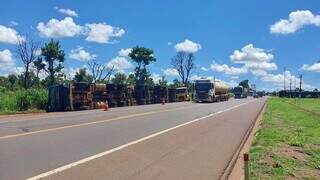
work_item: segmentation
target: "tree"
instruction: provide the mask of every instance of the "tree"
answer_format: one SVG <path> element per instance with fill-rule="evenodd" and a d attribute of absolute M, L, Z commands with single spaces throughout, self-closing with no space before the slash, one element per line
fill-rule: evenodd
<path fill-rule="evenodd" d="M 92 75 L 91 75 L 87 73 L 87 69 L 85 68 L 81 68 L 83 69 L 79 69 L 78 73 L 77 71 L 74 77 L 74 80 L 77 82 L 85 82 L 90 83 L 94 80 L 93 79 Z"/>
<path fill-rule="evenodd" d="M 41 58 L 36 58 L 38 59 L 33 62 L 36 72 L 36 77 L 39 78 L 39 74 L 43 69 L 44 71 L 44 69 L 46 65 L 42 60 Z"/>
<path fill-rule="evenodd" d="M 88 65 L 89 70 L 92 75 L 93 79 L 93 82 L 100 82 L 107 81 L 107 83 L 110 79 L 110 78 L 114 71 L 114 66 L 110 67 L 107 66 L 100 63 L 94 59 L 89 61 L 88 61 L 87 65 Z"/>
<path fill-rule="evenodd" d="M 41 54 L 43 57 L 39 58 L 40 60 L 38 61 L 42 62 L 44 58 L 44 60 L 48 63 L 45 64 L 47 64 L 44 69 L 49 75 L 49 86 L 55 84 L 55 80 L 57 76 L 58 72 L 59 74 L 63 68 L 62 62 L 63 63 L 65 59 L 65 54 L 63 50 L 61 50 L 61 47 L 59 41 L 54 41 L 52 38 L 50 42 L 45 44 L 45 46 L 41 48 Z"/>
<path fill-rule="evenodd" d="M 133 85 L 134 87 L 136 80 L 135 75 L 133 74 L 129 74 L 129 76 L 127 78 L 126 83 L 129 85 Z"/>
<path fill-rule="evenodd" d="M 244 80 L 240 82 L 239 85 L 240 86 L 241 86 L 245 88 L 249 89 L 249 80 Z"/>
<path fill-rule="evenodd" d="M 31 86 L 27 83 L 29 82 L 30 71 L 30 67 L 37 57 L 36 52 L 38 50 L 38 46 L 36 42 L 31 38 L 28 38 L 26 35 L 26 38 L 22 39 L 23 38 L 18 38 L 18 45 L 15 52 L 22 62 L 24 69 L 23 86 L 26 90 L 27 89 Z"/>
<path fill-rule="evenodd" d="M 167 87 L 167 85 L 168 81 L 166 80 L 164 74 L 161 78 L 160 80 L 159 78 L 159 85 L 162 87 Z"/>
<path fill-rule="evenodd" d="M 190 75 L 191 75 L 193 70 L 196 68 L 194 63 L 195 57 L 193 53 L 186 53 L 182 51 L 180 51 L 172 58 L 172 62 L 171 63 L 174 69 L 176 69 L 181 79 L 182 83 L 182 84 L 187 85 L 189 81 Z"/>
<path fill-rule="evenodd" d="M 117 72 L 111 80 L 112 83 L 118 85 L 122 85 L 127 84 L 127 76 L 123 73 L 118 72 L 118 74 Z"/>
<path fill-rule="evenodd" d="M 181 82 L 177 79 L 173 79 L 173 83 L 168 86 L 171 88 L 177 88 L 183 86 Z"/>
<path fill-rule="evenodd" d="M 11 90 L 13 90 L 18 81 L 18 79 L 16 75 L 12 74 L 10 74 L 9 76 L 8 74 L 8 79 L 9 85 Z"/>
<path fill-rule="evenodd" d="M 147 84 L 148 81 L 150 84 L 150 74 L 146 68 L 146 66 L 150 64 L 151 63 L 156 61 L 156 59 L 153 54 L 154 53 L 152 49 L 150 49 L 143 47 L 135 46 L 129 54 L 129 56 L 133 62 L 135 62 L 137 66 L 136 67 L 134 71 L 135 71 L 135 76 L 136 84 L 143 85 Z"/>

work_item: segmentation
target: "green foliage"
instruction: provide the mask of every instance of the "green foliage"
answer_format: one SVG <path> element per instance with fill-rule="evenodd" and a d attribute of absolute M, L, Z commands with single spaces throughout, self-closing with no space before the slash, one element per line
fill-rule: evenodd
<path fill-rule="evenodd" d="M 46 106 L 48 99 L 48 93 L 46 89 L 35 89 L 31 88 L 26 90 L 22 89 L 20 89 L 15 91 L 11 91 L 4 89 L 6 88 L 1 87 L 0 90 L 0 100 L 1 98 L 0 105 L 0 113 L 12 112 L 21 111 L 25 111 L 33 109 L 40 109 L 44 110 Z"/>
<path fill-rule="evenodd" d="M 240 86 L 245 87 L 243 88 L 248 88 L 249 90 L 249 80 L 244 80 L 240 82 L 239 85 Z"/>
<path fill-rule="evenodd" d="M 88 74 L 86 68 L 83 68 L 81 69 L 77 72 L 76 73 L 74 79 L 77 82 L 85 82 L 90 83 L 94 80 L 93 79 L 92 75 Z"/>
<path fill-rule="evenodd" d="M 162 87 L 167 87 L 168 85 L 168 81 L 166 80 L 164 74 L 159 81 L 159 85 Z"/>
<path fill-rule="evenodd" d="M 152 49 L 150 49 L 143 47 L 135 46 L 129 54 L 129 56 L 133 62 L 135 62 L 137 66 L 136 65 L 135 72 L 135 76 L 136 84 L 144 85 L 145 84 L 151 83 L 150 80 L 150 74 L 146 68 L 146 66 L 150 64 L 151 63 L 156 61 L 156 58 L 154 57 L 154 53 Z"/>
<path fill-rule="evenodd" d="M 122 85 L 127 84 L 127 78 L 126 74 L 119 72 L 117 72 L 111 80 L 111 83 L 118 85 Z"/>
<path fill-rule="evenodd" d="M 59 41 L 54 41 L 52 38 L 50 42 L 45 44 L 45 46 L 41 48 L 41 57 L 36 61 L 41 64 L 43 60 L 47 62 L 47 66 L 44 67 L 44 69 L 49 75 L 49 85 L 53 85 L 57 82 L 55 81 L 58 73 L 60 73 L 63 68 L 62 62 L 63 63 L 65 59 L 65 54 L 63 50 L 61 50 L 61 47 Z"/>

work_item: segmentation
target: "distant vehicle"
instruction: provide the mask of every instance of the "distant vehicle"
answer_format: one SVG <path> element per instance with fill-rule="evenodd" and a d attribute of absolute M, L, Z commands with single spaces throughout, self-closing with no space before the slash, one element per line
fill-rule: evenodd
<path fill-rule="evenodd" d="M 257 94 L 260 98 L 261 97 L 265 96 L 265 93 L 262 91 L 258 91 Z"/>
<path fill-rule="evenodd" d="M 219 81 L 215 81 L 208 79 L 200 79 L 194 81 L 194 101 L 197 102 L 210 102 L 227 101 L 229 97 L 228 96 L 228 86 L 224 85 L 223 83 Z"/>
<path fill-rule="evenodd" d="M 180 88 L 176 88 L 176 100 L 180 102 L 185 101 L 190 101 L 190 98 L 187 87 L 178 87 Z"/>
<path fill-rule="evenodd" d="M 255 98 L 259 98 L 259 97 L 258 93 L 254 92 L 256 93 L 253 93 L 253 97 Z"/>
<path fill-rule="evenodd" d="M 244 86 L 238 86 L 234 88 L 235 99 L 236 98 L 247 98 L 248 94 L 248 89 L 243 87 Z"/>

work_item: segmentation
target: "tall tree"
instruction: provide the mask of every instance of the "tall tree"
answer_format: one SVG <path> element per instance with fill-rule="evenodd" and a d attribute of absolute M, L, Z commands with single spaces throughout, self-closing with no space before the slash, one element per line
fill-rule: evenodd
<path fill-rule="evenodd" d="M 132 50 L 129 54 L 129 58 L 130 57 L 132 61 L 136 63 L 135 74 L 136 84 L 143 85 L 145 85 L 148 80 L 149 82 L 150 74 L 146 68 L 149 64 L 156 61 L 156 59 L 154 56 L 154 51 L 151 49 L 150 49 L 143 47 L 135 46 L 137 47 L 132 48 Z"/>
<path fill-rule="evenodd" d="M 122 85 L 127 84 L 127 78 L 126 74 L 119 72 L 118 73 L 117 72 L 111 80 L 112 83 L 118 85 Z"/>
<path fill-rule="evenodd" d="M 18 38 L 18 45 L 15 52 L 22 62 L 24 69 L 24 71 L 23 76 L 24 74 L 23 81 L 23 87 L 26 89 L 30 87 L 30 84 L 28 84 L 30 75 L 30 68 L 31 64 L 35 61 L 37 57 L 36 53 L 38 49 L 38 45 L 33 39 L 26 36 L 26 38 Z"/>
<path fill-rule="evenodd" d="M 86 68 L 82 68 L 81 70 L 80 68 L 78 72 L 76 72 L 74 79 L 76 82 L 85 82 L 90 83 L 94 80 L 93 79 L 92 75 L 91 75 L 87 73 L 87 69 Z"/>
<path fill-rule="evenodd" d="M 240 86 L 241 86 L 245 88 L 249 89 L 249 80 L 244 80 L 240 82 L 239 85 Z"/>
<path fill-rule="evenodd" d="M 42 60 L 42 56 L 39 61 L 42 62 L 44 58 L 44 60 L 48 63 L 45 64 L 47 64 L 44 69 L 49 75 L 49 86 L 55 84 L 55 80 L 57 76 L 58 72 L 59 74 L 63 68 L 63 65 L 62 65 L 65 59 L 65 54 L 63 50 L 61 48 L 59 41 L 54 41 L 52 38 L 50 42 L 45 44 L 45 46 L 41 48 L 41 56 L 42 54 L 43 58 Z"/>
<path fill-rule="evenodd" d="M 106 65 L 99 63 L 97 60 L 93 59 L 89 61 L 88 61 L 87 65 L 88 65 L 89 70 L 93 78 L 93 82 L 104 82 L 104 81 L 108 82 L 110 79 L 110 78 L 114 71 L 114 66 L 110 67 L 109 67 Z"/>
<path fill-rule="evenodd" d="M 171 63 L 174 69 L 176 69 L 181 79 L 181 82 L 185 85 L 187 85 L 189 81 L 191 75 L 194 69 L 196 68 L 194 63 L 195 57 L 193 53 L 186 53 L 182 51 L 178 52 L 177 53 L 172 59 L 172 61 Z"/>
<path fill-rule="evenodd" d="M 46 65 L 42 60 L 41 58 L 36 58 L 38 59 L 33 62 L 36 72 L 36 76 L 39 80 L 39 74 L 43 69 L 44 71 L 44 69 Z"/>
<path fill-rule="evenodd" d="M 136 80 L 135 75 L 133 74 L 129 74 L 129 76 L 127 78 L 126 83 L 129 85 L 133 85 L 134 87 Z"/>

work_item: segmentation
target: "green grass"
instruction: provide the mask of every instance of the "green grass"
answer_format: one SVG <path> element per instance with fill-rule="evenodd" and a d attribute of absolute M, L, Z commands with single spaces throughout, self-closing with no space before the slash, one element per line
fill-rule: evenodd
<path fill-rule="evenodd" d="M 260 129 L 257 131 L 255 139 L 250 149 L 250 167 L 252 179 L 286 179 L 291 177 L 298 179 L 320 179 L 320 117 L 311 113 L 300 109 L 300 107 L 316 112 L 320 112 L 320 103 L 319 99 L 302 99 L 297 101 L 290 99 L 270 98 L 267 103 L 267 107 L 262 120 Z M 297 105 L 298 107 L 289 103 L 289 102 Z"/>
<path fill-rule="evenodd" d="M 47 90 L 43 89 L 31 89 L 25 90 L 23 89 L 12 91 L 7 90 L 2 88 L 1 90 L 0 88 L 0 114 L 11 114 L 25 112 L 23 113 L 31 112 L 35 112 L 42 111 L 45 109 L 48 99 L 48 94 Z"/>

